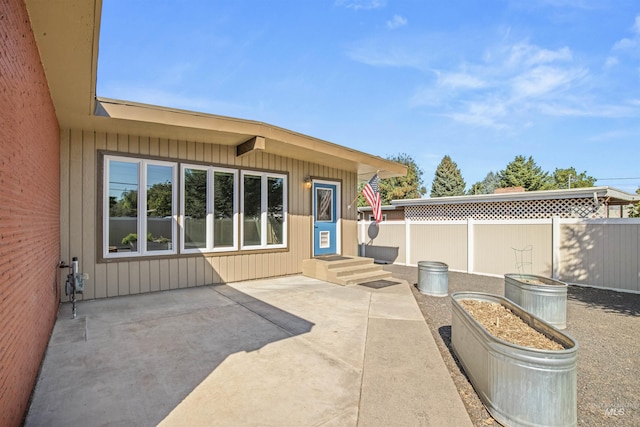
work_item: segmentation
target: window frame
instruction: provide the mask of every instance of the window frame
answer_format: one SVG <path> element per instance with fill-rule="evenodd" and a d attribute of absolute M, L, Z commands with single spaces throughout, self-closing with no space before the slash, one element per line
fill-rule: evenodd
<path fill-rule="evenodd" d="M 180 236 L 180 254 L 190 254 L 224 252 L 237 251 L 239 238 L 238 221 L 240 213 L 238 199 L 239 195 L 238 174 L 238 169 L 198 164 L 180 163 L 180 175 L 181 179 L 180 190 L 180 208 L 179 212 Z M 185 248 L 185 204 L 185 169 L 195 169 L 207 172 L 206 219 L 206 244 L 204 248 Z M 232 218 L 233 230 L 233 246 L 215 246 L 214 230 L 215 194 L 215 172 L 221 172 L 233 175 L 234 192 L 233 193 L 233 214 Z"/>
<path fill-rule="evenodd" d="M 240 170 L 240 188 L 238 194 L 240 198 L 240 229 L 239 238 L 241 243 L 239 249 L 250 251 L 254 250 L 275 249 L 288 248 L 288 178 L 287 174 L 274 172 L 249 170 Z M 244 241 L 245 225 L 244 214 L 245 216 L 245 209 L 244 184 L 246 175 L 260 177 L 261 181 L 261 200 L 260 213 L 261 231 L 260 236 L 262 242 L 258 245 L 245 245 Z M 268 218 L 268 184 L 269 178 L 283 179 L 282 193 L 282 210 L 283 214 L 282 231 L 282 243 L 276 244 L 267 244 Z"/>
<path fill-rule="evenodd" d="M 178 254 L 177 240 L 178 234 L 177 212 L 178 208 L 178 188 L 177 175 L 178 163 L 169 161 L 125 156 L 114 154 L 103 154 L 103 182 L 102 213 L 103 217 L 102 224 L 103 239 L 102 244 L 102 255 L 104 259 L 159 256 L 164 255 L 174 255 Z M 109 193 L 110 175 L 110 166 L 113 161 L 138 165 L 137 221 L 136 230 L 138 236 L 146 236 L 148 228 L 147 201 L 147 165 L 171 167 L 171 188 L 172 193 L 171 198 L 172 204 L 171 209 L 171 249 L 149 251 L 146 239 L 143 244 L 138 244 L 136 252 L 109 252 L 110 213 Z"/>

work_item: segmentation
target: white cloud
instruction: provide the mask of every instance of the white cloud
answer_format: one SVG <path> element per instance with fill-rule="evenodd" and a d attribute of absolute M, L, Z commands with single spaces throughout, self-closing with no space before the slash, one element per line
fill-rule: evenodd
<path fill-rule="evenodd" d="M 604 65 L 606 69 L 607 68 L 611 68 L 619 64 L 619 61 L 617 57 L 613 56 L 609 56 L 606 60 Z"/>
<path fill-rule="evenodd" d="M 373 66 L 405 67 L 423 69 L 423 60 L 421 56 L 407 47 L 398 45 L 394 46 L 385 45 L 381 40 L 371 40 L 365 43 L 359 43 L 354 45 L 346 50 L 347 56 L 352 60 Z"/>
<path fill-rule="evenodd" d="M 393 18 L 386 23 L 388 29 L 393 30 L 407 25 L 408 22 L 407 19 L 399 15 L 394 15 Z"/>
<path fill-rule="evenodd" d="M 516 97 L 537 97 L 557 91 L 565 90 L 574 82 L 582 78 L 587 74 L 585 70 L 575 69 L 561 69 L 557 67 L 540 66 L 529 70 L 514 77 L 511 82 L 513 93 Z"/>
<path fill-rule="evenodd" d="M 480 78 L 466 73 L 458 72 L 448 73 L 444 74 L 438 73 L 438 85 L 454 88 L 479 89 L 485 87 L 489 84 Z"/>
<path fill-rule="evenodd" d="M 382 8 L 386 6 L 386 0 L 336 0 L 335 5 L 355 10 L 366 10 L 377 9 Z"/>
<path fill-rule="evenodd" d="M 630 38 L 623 38 L 615 43 L 613 46 L 613 50 L 626 51 L 633 51 L 640 48 L 640 15 L 636 15 L 631 31 L 634 35 Z"/>
<path fill-rule="evenodd" d="M 557 50 L 549 50 L 527 43 L 519 43 L 512 46 L 510 50 L 510 54 L 506 64 L 513 66 L 531 66 L 550 63 L 558 61 L 572 61 L 572 53 L 568 47 L 564 47 Z"/>

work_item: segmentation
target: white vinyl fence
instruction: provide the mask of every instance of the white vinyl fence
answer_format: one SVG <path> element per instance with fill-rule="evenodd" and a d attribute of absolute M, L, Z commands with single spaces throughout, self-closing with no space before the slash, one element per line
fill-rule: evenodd
<path fill-rule="evenodd" d="M 571 283 L 629 292 L 640 293 L 640 219 L 551 219 L 509 220 L 414 221 L 409 220 L 382 222 L 377 224 L 366 221 L 359 222 L 358 239 L 361 255 L 383 262 L 414 266 L 420 261 L 438 261 L 446 263 L 451 271 L 497 276 L 519 272 L 550 277 Z"/>

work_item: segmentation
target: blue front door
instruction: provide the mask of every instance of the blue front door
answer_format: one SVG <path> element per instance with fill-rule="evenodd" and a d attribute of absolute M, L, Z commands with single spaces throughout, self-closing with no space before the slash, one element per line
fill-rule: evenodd
<path fill-rule="evenodd" d="M 338 205 L 338 195 L 339 191 L 338 184 L 319 181 L 314 181 L 313 186 L 313 224 L 314 230 L 313 234 L 314 242 L 314 256 L 338 253 L 338 240 L 339 240 L 337 223 L 339 214 Z"/>

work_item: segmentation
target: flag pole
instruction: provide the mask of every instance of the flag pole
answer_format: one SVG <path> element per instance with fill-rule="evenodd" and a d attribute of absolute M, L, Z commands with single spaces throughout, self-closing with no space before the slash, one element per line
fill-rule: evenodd
<path fill-rule="evenodd" d="M 359 198 L 360 194 L 360 192 L 358 192 L 358 193 L 354 199 L 353 199 L 350 204 L 349 202 L 348 209 L 352 209 L 351 208 L 354 202 Z M 374 175 L 374 176 L 378 174 L 381 171 L 379 170 L 378 169 Z"/>
<path fill-rule="evenodd" d="M 349 210 L 355 201 L 356 202 L 360 195 L 359 193 L 357 194 L 355 198 L 350 202 L 352 203 L 349 203 L 348 208 Z"/>

